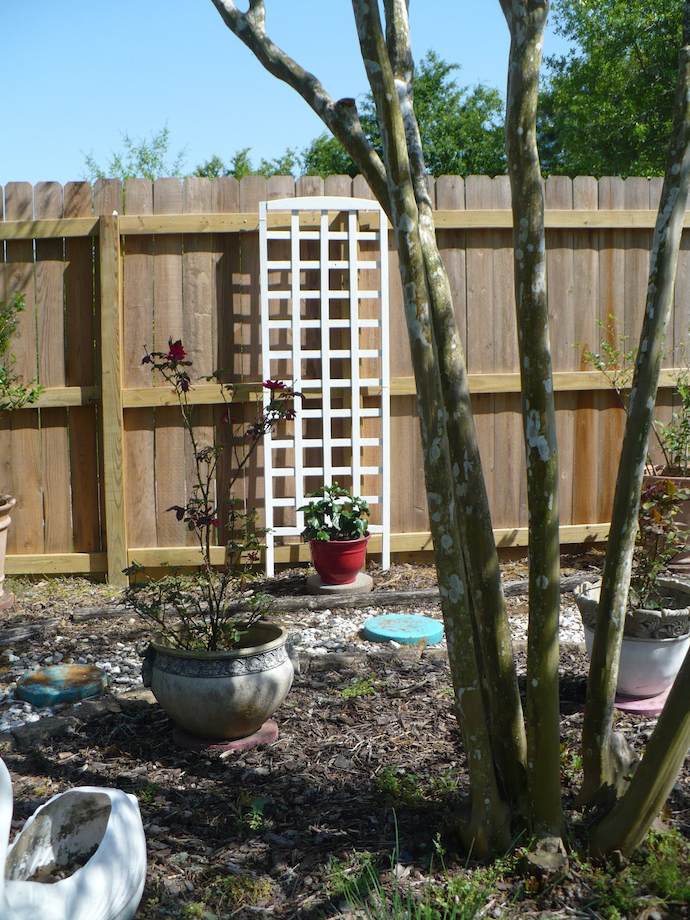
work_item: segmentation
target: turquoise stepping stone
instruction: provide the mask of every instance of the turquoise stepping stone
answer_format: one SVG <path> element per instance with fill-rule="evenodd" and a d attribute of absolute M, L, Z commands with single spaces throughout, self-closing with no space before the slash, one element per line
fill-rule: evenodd
<path fill-rule="evenodd" d="M 107 684 L 107 675 L 102 669 L 91 666 L 77 665 L 57 665 L 38 670 L 20 680 L 17 685 L 16 696 L 38 707 L 46 707 L 96 696 L 103 692 Z"/>
<path fill-rule="evenodd" d="M 419 615 L 397 614 L 391 614 L 368 619 L 364 625 L 365 637 L 371 641 L 380 642 L 387 642 L 394 641 L 402 645 L 435 644 L 441 641 L 443 637 L 443 623 L 434 619 Z"/>

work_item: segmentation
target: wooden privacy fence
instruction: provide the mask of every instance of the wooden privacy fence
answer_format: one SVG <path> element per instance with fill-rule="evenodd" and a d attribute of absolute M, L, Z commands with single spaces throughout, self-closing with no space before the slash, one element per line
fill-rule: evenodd
<path fill-rule="evenodd" d="M 361 177 L 250 178 L 129 180 L 124 193 L 118 180 L 98 180 L 93 189 L 86 183 L 8 183 L 4 189 L 0 237 L 4 242 L 0 300 L 23 291 L 27 304 L 13 346 L 19 372 L 46 387 L 37 403 L 0 420 L 1 488 L 18 498 L 8 542 L 7 573 L 106 573 L 113 582 L 122 582 L 121 570 L 132 560 L 151 566 L 199 561 L 183 525 L 165 509 L 182 502 L 189 488 L 190 464 L 175 398 L 141 363 L 144 345 L 161 350 L 171 338 L 182 339 L 199 377 L 219 367 L 229 368 L 228 379 L 246 384 L 244 408 L 251 419 L 261 380 L 258 202 L 297 195 L 372 196 Z M 627 352 L 638 339 L 643 314 L 652 236 L 662 180 L 552 177 L 545 181 L 549 298 L 560 461 L 561 541 L 567 544 L 606 538 L 624 419 L 617 396 L 583 358 L 588 348 L 597 352 L 602 334 Z M 510 192 L 506 177 L 441 177 L 433 183 L 438 240 L 449 275 L 466 354 L 477 427 L 497 539 L 503 547 L 526 543 L 526 498 L 514 308 Z M 430 548 L 416 403 L 394 242 L 389 233 L 391 396 L 391 551 L 407 553 Z M 690 235 L 683 238 L 657 418 L 670 418 L 674 369 L 684 365 L 682 346 L 690 324 Z M 219 437 L 221 403 L 218 387 L 203 383 L 193 389 L 199 429 L 208 440 Z M 242 485 L 248 506 L 262 508 L 261 458 Z M 307 559 L 306 547 L 295 544 L 275 548 L 278 563 Z M 374 535 L 371 550 L 380 549 L 380 535 Z"/>

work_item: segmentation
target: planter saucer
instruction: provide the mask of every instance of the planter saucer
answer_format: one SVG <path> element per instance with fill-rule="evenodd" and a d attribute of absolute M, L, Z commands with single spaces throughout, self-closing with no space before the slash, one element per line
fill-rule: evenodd
<path fill-rule="evenodd" d="M 654 697 L 649 698 L 637 699 L 617 694 L 615 700 L 615 708 L 622 711 L 630 712 L 637 715 L 644 716 L 655 716 L 659 714 L 664 706 L 671 689 L 669 686 L 666 690 Z"/>
<path fill-rule="evenodd" d="M 10 608 L 14 605 L 15 599 L 15 595 L 11 592 L 5 589 L 3 593 L 0 597 L 0 611 L 5 610 Z"/>
<path fill-rule="evenodd" d="M 373 587 L 373 580 L 371 576 L 360 571 L 353 582 L 345 584 L 325 584 L 319 575 L 315 574 L 308 577 L 307 582 L 308 593 L 316 595 L 337 595 L 342 594 L 365 593 L 372 591 Z"/>
<path fill-rule="evenodd" d="M 218 752 L 245 751 L 262 744 L 272 744 L 278 739 L 279 731 L 277 723 L 272 719 L 268 719 L 259 729 L 250 735 L 240 738 L 228 740 L 216 740 L 200 738 L 177 726 L 173 730 L 173 741 L 176 747 L 197 752 L 213 751 Z"/>
<path fill-rule="evenodd" d="M 375 642 L 388 642 L 393 641 L 401 645 L 435 644 L 441 641 L 443 637 L 443 624 L 439 621 L 431 618 L 418 615 L 398 614 L 391 614 L 368 619 L 364 625 L 364 633 L 366 638 Z"/>

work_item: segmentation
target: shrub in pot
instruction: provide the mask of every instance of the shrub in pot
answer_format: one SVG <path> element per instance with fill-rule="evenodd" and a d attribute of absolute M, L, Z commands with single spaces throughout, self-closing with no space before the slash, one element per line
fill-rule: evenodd
<path fill-rule="evenodd" d="M 668 575 L 668 564 L 685 544 L 685 533 L 676 526 L 682 503 L 690 500 L 690 491 L 677 488 L 671 479 L 646 481 L 642 491 L 630 586 L 617 688 L 621 695 L 642 698 L 656 696 L 672 685 L 690 644 L 690 584 Z M 601 584 L 587 582 L 576 589 L 575 596 L 582 617 L 588 653 L 591 651 Z"/>
<path fill-rule="evenodd" d="M 232 491 L 265 433 L 281 420 L 294 418 L 293 397 L 299 395 L 279 381 L 267 381 L 263 384 L 270 394 L 269 403 L 248 428 L 238 424 L 229 413 L 236 387 L 232 384 L 221 384 L 222 370 L 202 379 L 219 383 L 226 405 L 220 423 L 230 426 L 228 441 L 233 452 L 232 475 L 224 496 L 216 494 L 216 472 L 224 445 L 199 443 L 193 422 L 193 408 L 189 399 L 191 364 L 180 341 L 170 342 L 168 352 L 146 352 L 143 360 L 172 385 L 178 397 L 184 428 L 192 449 L 195 475 L 188 502 L 167 509 L 184 523 L 199 545 L 202 561 L 198 569 L 186 573 L 169 568 L 163 578 L 152 579 L 136 561 L 124 571 L 131 577 L 125 600 L 155 629 L 142 670 L 145 685 L 150 687 L 158 702 L 179 727 L 197 738 L 222 741 L 244 737 L 257 731 L 281 704 L 291 687 L 294 670 L 286 648 L 287 630 L 266 619 L 267 605 L 262 596 L 252 591 L 245 563 L 257 560 L 262 534 L 256 527 L 256 512 L 245 512 Z M 213 567 L 210 555 L 220 526 L 220 512 L 223 501 L 227 501 L 229 538 L 225 548 L 225 566 Z"/>
<path fill-rule="evenodd" d="M 686 496 L 679 504 L 675 524 L 682 538 L 678 541 L 677 552 L 669 561 L 669 565 L 672 569 L 682 573 L 690 571 L 690 551 L 688 533 L 690 529 L 690 370 L 687 369 L 676 378 L 675 394 L 679 401 L 679 407 L 668 424 L 655 423 L 656 436 L 664 458 L 663 467 L 645 479 L 647 483 L 660 480 L 668 480 L 678 490 L 685 490 Z"/>
<path fill-rule="evenodd" d="M 313 564 L 323 583 L 332 585 L 349 584 L 354 582 L 365 561 L 367 544 L 369 539 L 367 518 L 370 512 L 367 502 L 363 499 L 352 495 L 335 482 L 332 486 L 325 485 L 307 496 L 311 501 L 297 510 L 304 512 L 303 538 L 309 542 Z"/>
<path fill-rule="evenodd" d="M 0 302 L 0 417 L 7 413 L 21 409 L 24 405 L 35 403 L 42 389 L 40 386 L 33 386 L 35 379 L 23 384 L 21 376 L 16 374 L 15 369 L 16 360 L 10 349 L 10 340 L 16 329 L 18 316 L 25 308 L 25 296 L 16 292 L 10 302 L 4 301 Z M 16 503 L 16 499 L 7 493 L 6 489 L 0 489 L 0 610 L 12 605 L 14 598 L 12 594 L 4 591 L 5 563 L 7 540 L 7 531 L 11 522 L 10 514 Z"/>
<path fill-rule="evenodd" d="M 658 448 L 663 459 L 659 465 L 655 465 L 651 458 L 647 458 L 647 474 L 644 481 L 645 486 L 655 483 L 670 481 L 677 490 L 683 489 L 688 491 L 688 496 L 679 502 L 675 516 L 675 526 L 682 539 L 678 539 L 675 553 L 668 557 L 667 566 L 686 575 L 690 570 L 690 370 L 684 344 L 680 344 L 685 366 L 674 379 L 674 398 L 679 406 L 669 423 L 665 424 L 657 420 L 652 429 Z M 603 373 L 620 398 L 621 404 L 627 414 L 629 394 L 637 348 L 625 353 L 605 339 L 601 339 L 599 353 L 585 352 L 585 360 Z M 609 339 L 615 339 L 615 330 L 608 326 Z"/>

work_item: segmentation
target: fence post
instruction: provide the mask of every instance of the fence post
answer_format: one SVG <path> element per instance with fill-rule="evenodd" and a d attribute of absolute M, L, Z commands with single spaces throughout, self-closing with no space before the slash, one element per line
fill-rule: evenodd
<path fill-rule="evenodd" d="M 126 587 L 129 581 L 123 570 L 128 564 L 127 550 L 123 450 L 122 359 L 122 296 L 119 215 L 101 215 L 99 222 L 100 246 L 100 262 L 102 385 L 103 465 L 105 500 L 107 555 L 107 577 L 110 584 Z"/>

